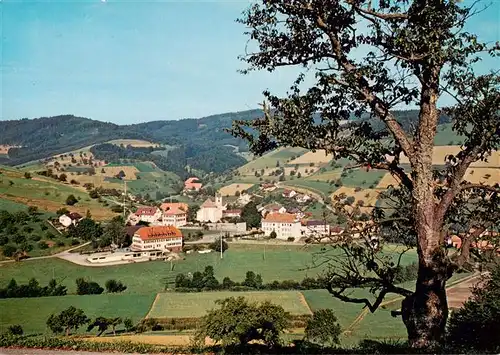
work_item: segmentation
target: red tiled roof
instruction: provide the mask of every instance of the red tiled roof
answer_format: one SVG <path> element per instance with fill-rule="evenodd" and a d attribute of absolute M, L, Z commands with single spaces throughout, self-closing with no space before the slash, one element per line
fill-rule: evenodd
<path fill-rule="evenodd" d="M 200 206 L 203 208 L 215 208 L 218 206 L 209 198 Z"/>
<path fill-rule="evenodd" d="M 196 177 L 192 177 L 188 178 L 185 182 L 185 184 L 188 184 L 197 182 L 200 180 Z"/>
<path fill-rule="evenodd" d="M 158 208 L 156 207 L 139 207 L 135 214 L 138 216 L 144 215 L 151 216 L 152 216 L 157 212 Z"/>
<path fill-rule="evenodd" d="M 152 239 L 170 239 L 175 238 L 182 237 L 181 231 L 175 227 L 171 226 L 154 226 L 152 227 L 143 227 L 136 231 L 135 236 L 137 236 L 144 241 Z"/>
<path fill-rule="evenodd" d="M 166 212 L 170 210 L 182 210 L 183 212 L 187 212 L 189 207 L 188 204 L 184 203 L 164 203 L 159 207 L 165 212 Z"/>
<path fill-rule="evenodd" d="M 185 214 L 188 212 L 186 212 L 187 210 L 182 209 L 179 207 L 174 206 L 174 207 L 168 209 L 163 213 L 166 215 L 176 215 Z"/>
<path fill-rule="evenodd" d="M 264 220 L 267 222 L 286 223 L 292 223 L 296 221 L 296 217 L 294 214 L 284 213 L 271 213 L 267 214 Z"/>
<path fill-rule="evenodd" d="M 223 211 L 223 214 L 241 214 L 242 210 L 240 209 L 235 209 L 233 210 L 227 210 Z"/>

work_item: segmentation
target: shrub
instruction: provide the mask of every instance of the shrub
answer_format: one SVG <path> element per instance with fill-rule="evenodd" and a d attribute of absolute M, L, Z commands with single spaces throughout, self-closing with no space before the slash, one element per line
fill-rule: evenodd
<path fill-rule="evenodd" d="M 77 278 L 79 279 L 76 279 L 77 290 L 77 294 L 79 295 L 94 294 L 101 294 L 104 290 L 98 283 L 90 281 L 86 281 L 82 278 Z"/>
<path fill-rule="evenodd" d="M 17 249 L 16 247 L 10 244 L 9 244 L 2 246 L 2 254 L 6 257 L 12 257 L 16 251 Z"/>
<path fill-rule="evenodd" d="M 67 197 L 66 202 L 66 204 L 70 206 L 72 206 L 78 202 L 78 201 L 74 195 L 72 194 L 71 194 Z"/>
<path fill-rule="evenodd" d="M 44 249 L 48 249 L 49 247 L 49 245 L 44 241 L 40 241 L 38 244 L 38 248 L 43 250 Z"/>
<path fill-rule="evenodd" d="M 55 244 L 59 247 L 61 247 L 65 246 L 65 245 L 64 241 L 59 241 Z"/>
<path fill-rule="evenodd" d="M 8 236 L 4 235 L 0 235 L 0 246 L 4 246 L 4 245 L 8 244 L 9 240 Z"/>
<path fill-rule="evenodd" d="M 31 235 L 29 239 L 36 242 L 41 240 L 42 239 L 41 236 L 34 234 L 36 235 Z"/>
<path fill-rule="evenodd" d="M 71 240 L 71 245 L 74 246 L 79 245 L 80 243 L 80 241 L 79 240 L 74 238 L 74 239 Z"/>
<path fill-rule="evenodd" d="M 23 335 L 23 329 L 21 325 L 15 324 L 17 325 L 12 325 L 8 327 L 7 332 L 8 334 L 18 336 Z"/>
<path fill-rule="evenodd" d="M 14 243 L 18 244 L 22 244 L 22 243 L 26 242 L 26 236 L 21 234 L 15 234 L 12 239 Z"/>
<path fill-rule="evenodd" d="M 123 291 L 126 290 L 127 286 L 125 286 L 122 282 L 114 280 L 115 279 L 111 279 L 106 281 L 105 286 L 108 293 L 118 293 Z"/>
<path fill-rule="evenodd" d="M 293 237 L 288 237 L 287 240 L 289 242 L 294 242 L 295 240 L 295 238 Z"/>
<path fill-rule="evenodd" d="M 305 338 L 310 341 L 314 341 L 323 345 L 328 345 L 332 346 L 339 343 L 339 337 L 341 332 L 341 328 L 337 321 L 337 319 L 331 309 L 321 309 L 314 312 L 312 318 L 307 323 L 305 330 Z"/>
<path fill-rule="evenodd" d="M 277 238 L 277 234 L 274 230 L 270 233 L 269 237 L 272 239 L 276 239 Z"/>
<path fill-rule="evenodd" d="M 484 280 L 484 285 L 474 287 L 471 298 L 464 304 L 462 308 L 452 313 L 449 322 L 447 338 L 447 342 L 456 348 L 469 349 L 474 349 L 481 352 L 492 352 L 499 353 L 500 347 L 500 266 L 498 266 L 491 272 L 491 276 Z"/>
<path fill-rule="evenodd" d="M 239 297 L 235 298 L 231 297 L 223 300 L 217 300 L 216 303 L 221 308 L 210 310 L 202 319 L 200 327 L 196 330 L 195 340 L 203 344 L 207 336 L 217 342 L 221 342 L 222 346 L 233 345 L 245 345 L 254 340 L 259 340 L 264 342 L 267 346 L 271 346 L 280 344 L 280 336 L 290 324 L 290 316 L 283 308 L 268 301 L 260 303 L 250 303 L 243 297 Z"/>

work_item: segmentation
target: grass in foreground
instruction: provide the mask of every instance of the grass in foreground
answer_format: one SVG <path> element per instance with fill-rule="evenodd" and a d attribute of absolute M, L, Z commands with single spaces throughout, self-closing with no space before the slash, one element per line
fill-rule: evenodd
<path fill-rule="evenodd" d="M 86 315 L 92 319 L 98 316 L 131 318 L 135 323 L 143 318 L 147 313 L 153 302 L 155 295 L 153 294 L 133 295 L 129 294 L 102 294 L 100 295 L 75 295 L 51 297 L 27 298 L 0 299 L 0 333 L 6 330 L 9 325 L 16 324 L 21 324 L 25 333 L 43 333 L 47 331 L 46 326 L 46 321 L 51 313 L 58 313 L 71 306 L 83 309 Z"/>

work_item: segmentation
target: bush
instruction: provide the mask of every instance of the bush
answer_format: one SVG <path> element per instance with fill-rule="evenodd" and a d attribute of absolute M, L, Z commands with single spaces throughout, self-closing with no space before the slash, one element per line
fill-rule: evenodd
<path fill-rule="evenodd" d="M 40 241 L 38 244 L 38 248 L 44 250 L 44 249 L 48 249 L 49 247 L 49 245 L 44 241 Z"/>
<path fill-rule="evenodd" d="M 34 234 L 36 235 L 31 235 L 29 239 L 36 242 L 41 240 L 42 239 L 41 236 Z"/>
<path fill-rule="evenodd" d="M 76 279 L 77 290 L 77 294 L 79 295 L 96 294 L 101 294 L 104 290 L 98 283 L 90 281 L 86 281 L 82 278 L 77 278 L 79 279 Z"/>
<path fill-rule="evenodd" d="M 115 279 L 111 279 L 106 281 L 105 286 L 108 293 L 118 293 L 123 291 L 126 290 L 127 286 L 125 286 L 122 282 L 114 280 Z"/>
<path fill-rule="evenodd" d="M 59 247 L 61 247 L 65 246 L 65 245 L 64 241 L 59 241 L 55 244 Z"/>
<path fill-rule="evenodd" d="M 293 237 L 288 237 L 287 240 L 289 242 L 294 242 L 295 240 L 295 238 Z"/>
<path fill-rule="evenodd" d="M 312 318 L 307 323 L 305 330 L 305 338 L 310 341 L 314 341 L 323 345 L 327 345 L 332 346 L 339 343 L 339 337 L 341 333 L 341 328 L 337 321 L 337 319 L 331 309 L 321 309 L 314 312 Z"/>
<path fill-rule="evenodd" d="M 72 194 L 71 194 L 67 197 L 66 202 L 66 204 L 70 206 L 71 206 L 75 205 L 78 201 L 74 195 Z"/>
<path fill-rule="evenodd" d="M 21 325 L 15 324 L 17 325 L 12 325 L 8 327 L 7 332 L 8 334 L 18 336 L 23 335 L 23 329 Z"/>
<path fill-rule="evenodd" d="M 449 322 L 447 338 L 447 342 L 455 348 L 470 349 L 474 349 L 481 352 L 491 352 L 498 353 L 500 349 L 500 266 L 498 266 L 492 272 L 490 277 L 484 280 L 484 286 L 477 286 L 473 289 L 472 296 L 468 301 L 466 301 L 462 308 L 452 313 Z"/>
<path fill-rule="evenodd" d="M 9 239 L 8 236 L 4 235 L 0 235 L 0 246 L 3 246 L 9 243 Z"/>
<path fill-rule="evenodd" d="M 72 239 L 71 242 L 71 246 L 75 246 L 80 244 L 80 241 L 77 239 Z"/>
<path fill-rule="evenodd" d="M 274 230 L 270 233 L 269 237 L 272 239 L 276 239 L 277 238 L 277 234 Z"/>
<path fill-rule="evenodd" d="M 259 340 L 268 346 L 278 345 L 281 341 L 280 336 L 290 324 L 290 316 L 283 308 L 268 301 L 260 303 L 250 303 L 243 297 L 239 297 L 235 298 L 231 297 L 223 300 L 217 300 L 216 303 L 221 308 L 210 310 L 202 319 L 200 327 L 196 331 L 195 339 L 199 344 L 204 344 L 205 338 L 209 337 L 213 340 L 222 344 L 222 346 L 235 345 L 245 345 L 254 340 Z"/>

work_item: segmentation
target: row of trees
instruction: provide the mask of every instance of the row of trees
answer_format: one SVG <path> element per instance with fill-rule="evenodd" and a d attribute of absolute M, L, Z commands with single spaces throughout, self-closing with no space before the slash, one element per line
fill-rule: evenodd
<path fill-rule="evenodd" d="M 63 296 L 67 295 L 67 287 L 58 282 L 54 279 L 50 280 L 47 286 L 41 286 L 36 279 L 32 278 L 27 284 L 18 284 L 15 279 L 11 279 L 5 288 L 0 288 L 0 298 L 15 298 L 36 297 L 59 296 Z M 100 294 L 105 290 L 98 283 L 86 280 L 82 278 L 78 278 L 76 281 L 76 292 L 78 295 L 95 294 Z M 122 282 L 112 279 L 105 281 L 105 288 L 108 293 L 117 293 L 125 291 L 128 288 Z"/>
<path fill-rule="evenodd" d="M 50 280 L 47 286 L 42 287 L 36 279 L 32 278 L 27 284 L 17 284 L 16 279 L 11 279 L 5 288 L 0 288 L 0 298 L 16 298 L 35 297 L 58 296 L 63 296 L 67 294 L 67 288 L 53 279 Z"/>
<path fill-rule="evenodd" d="M 290 290 L 294 289 L 299 290 L 316 289 L 325 288 L 324 281 L 320 279 L 306 278 L 300 282 L 291 280 L 279 281 L 274 281 L 265 285 L 260 274 L 256 274 L 252 271 L 247 271 L 245 278 L 243 282 L 236 282 L 225 276 L 221 284 L 215 277 L 213 266 L 207 266 L 203 273 L 197 271 L 192 274 L 178 274 L 175 279 L 175 285 L 176 291 L 195 291 L 199 292 L 202 291 L 221 290 L 242 291 L 254 289 L 271 290 Z"/>

